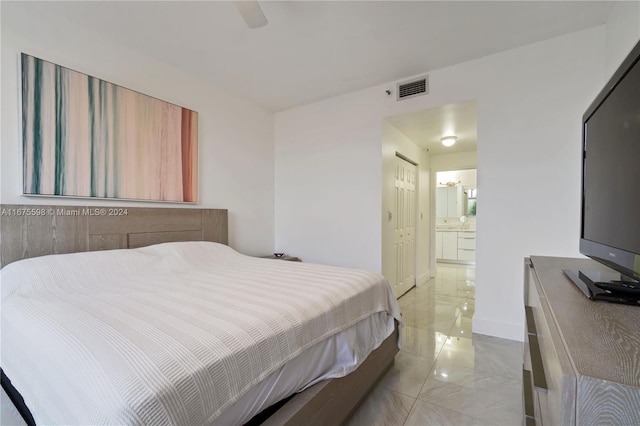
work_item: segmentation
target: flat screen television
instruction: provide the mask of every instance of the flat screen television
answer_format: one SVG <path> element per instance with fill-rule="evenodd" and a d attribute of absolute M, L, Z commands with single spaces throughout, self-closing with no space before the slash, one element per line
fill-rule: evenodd
<path fill-rule="evenodd" d="M 613 274 L 594 273 L 589 271 L 578 271 L 577 275 L 582 284 L 576 283 L 590 298 L 626 302 L 612 299 L 632 299 L 631 303 L 640 298 L 640 75 L 640 41 L 633 49 L 585 112 L 582 121 L 582 187 L 580 252 L 614 270 Z"/>

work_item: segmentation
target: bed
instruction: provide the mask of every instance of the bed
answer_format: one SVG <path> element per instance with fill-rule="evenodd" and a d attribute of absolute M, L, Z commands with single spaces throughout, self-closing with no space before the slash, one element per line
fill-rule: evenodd
<path fill-rule="evenodd" d="M 241 424 L 258 419 L 268 424 L 342 424 L 392 362 L 398 346 L 399 309 L 387 282 L 377 274 L 349 269 L 247 257 L 227 247 L 226 211 L 203 209 L 129 209 L 98 214 L 63 214 L 70 208 L 45 206 L 45 214 L 6 214 L 8 208 L 17 212 L 23 206 L 1 206 L 2 302 L 2 368 L 12 386 L 22 396 L 36 423 L 167 424 Z M 253 417 L 278 402 L 280 407 L 270 416 Z"/>

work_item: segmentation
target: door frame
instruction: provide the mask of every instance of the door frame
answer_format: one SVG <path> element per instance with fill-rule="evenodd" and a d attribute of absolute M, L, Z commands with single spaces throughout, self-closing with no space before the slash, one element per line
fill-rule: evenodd
<path fill-rule="evenodd" d="M 477 175 L 477 165 L 473 165 L 465 164 L 467 165 L 455 166 L 450 165 L 444 168 L 432 168 L 430 171 L 430 186 L 429 190 L 430 206 L 430 234 L 431 234 L 429 243 L 430 245 L 430 268 L 431 278 L 436 276 L 437 263 L 436 258 L 436 242 L 437 208 L 436 203 L 437 173 L 442 172 L 464 170 L 476 170 L 476 177 Z"/>

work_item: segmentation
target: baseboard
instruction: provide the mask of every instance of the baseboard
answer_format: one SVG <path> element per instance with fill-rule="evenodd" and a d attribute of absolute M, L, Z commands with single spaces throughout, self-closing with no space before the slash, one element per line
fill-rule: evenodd
<path fill-rule="evenodd" d="M 473 333 L 480 334 L 523 342 L 524 340 L 524 324 L 519 324 L 502 322 L 480 318 L 474 315 L 472 325 Z"/>
<path fill-rule="evenodd" d="M 430 270 L 427 270 L 426 272 L 418 277 L 416 282 L 417 286 L 423 285 L 424 284 L 429 280 L 433 277 L 432 276 Z"/>

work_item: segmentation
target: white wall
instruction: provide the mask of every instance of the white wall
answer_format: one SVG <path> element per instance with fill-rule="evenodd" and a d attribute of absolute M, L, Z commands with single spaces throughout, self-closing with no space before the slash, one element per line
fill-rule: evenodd
<path fill-rule="evenodd" d="M 629 52 L 640 39 L 640 1 L 624 1 L 616 3 L 606 23 L 606 79 L 610 78 Z"/>
<path fill-rule="evenodd" d="M 466 188 L 470 187 L 475 189 L 477 186 L 477 173 L 475 169 L 454 169 L 456 170 L 444 171 L 436 172 L 436 187 L 446 187 L 448 183 L 456 183 Z"/>
<path fill-rule="evenodd" d="M 467 151 L 465 152 L 435 155 L 431 155 L 430 159 L 431 163 L 431 168 L 434 173 L 440 171 L 474 169 L 477 167 L 477 151 Z"/>
<path fill-rule="evenodd" d="M 603 40 L 601 28 L 540 43 L 493 57 L 493 70 L 505 70 L 488 76 L 489 68 L 484 68 L 491 92 L 479 102 L 478 157 L 478 186 L 482 192 L 482 207 L 477 214 L 477 257 L 476 310 L 473 322 L 473 332 L 492 334 L 521 340 L 523 315 L 522 257 L 534 254 L 574 256 L 578 254 L 580 156 L 580 117 L 602 82 Z"/>
<path fill-rule="evenodd" d="M 381 270 L 381 167 L 382 133 L 380 123 L 384 117 L 474 99 L 478 102 L 478 148 L 477 152 L 478 186 L 482 188 L 482 208 L 478 215 L 476 305 L 473 327 L 475 332 L 519 340 L 523 339 L 523 257 L 533 254 L 577 256 L 578 250 L 580 157 L 580 116 L 603 84 L 605 28 L 602 26 L 430 72 L 430 94 L 398 102 L 384 94 L 385 89 L 395 90 L 394 82 L 275 114 L 275 172 L 276 247 L 309 260 Z"/>
<path fill-rule="evenodd" d="M 53 22 L 42 15 L 32 14 L 27 16 L 11 3 L 2 2 L 1 62 L 2 66 L 1 85 L 1 141 L 0 202 L 26 204 L 66 204 L 191 207 L 192 205 L 31 197 L 22 197 L 21 143 L 19 138 L 18 93 L 18 67 L 19 53 L 24 52 L 194 110 L 199 113 L 199 182 L 201 207 L 229 209 L 229 227 L 230 245 L 242 252 L 258 255 L 272 253 L 274 246 L 273 215 L 273 114 L 242 100 L 194 79 L 169 66 L 154 61 L 121 45 L 113 45 L 90 33 L 78 31 L 72 22 Z"/>
<path fill-rule="evenodd" d="M 278 113 L 275 117 L 276 140 L 275 149 L 275 205 L 276 249 L 301 257 L 305 261 L 357 267 L 381 272 L 381 148 L 383 115 L 376 106 L 379 96 L 376 90 L 343 96 Z"/>
<path fill-rule="evenodd" d="M 382 188 L 382 243 L 383 247 L 382 272 L 389 280 L 388 271 L 393 270 L 388 262 L 393 262 L 396 257 L 394 250 L 394 243 L 395 235 L 393 225 L 388 220 L 386 215 L 388 211 L 394 211 L 395 199 L 395 163 L 396 151 L 417 164 L 417 179 L 418 183 L 416 191 L 418 198 L 416 221 L 416 284 L 422 284 L 431 277 L 429 260 L 430 258 L 429 251 L 431 235 L 429 224 L 430 220 L 429 205 L 430 186 L 429 171 L 429 155 L 415 143 L 386 120 L 382 124 L 382 178 L 381 182 Z"/>

